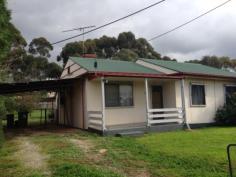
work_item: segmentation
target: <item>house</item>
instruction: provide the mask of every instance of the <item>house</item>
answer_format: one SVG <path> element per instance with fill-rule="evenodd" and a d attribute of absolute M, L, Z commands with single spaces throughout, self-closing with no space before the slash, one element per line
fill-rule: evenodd
<path fill-rule="evenodd" d="M 73 85 L 60 91 L 58 96 L 59 114 L 59 123 L 83 129 L 89 129 L 98 131 L 104 134 L 113 134 L 132 130 L 153 131 L 159 131 L 179 129 L 186 125 L 191 127 L 195 127 L 209 125 L 214 123 L 214 117 L 218 108 L 226 103 L 226 95 L 236 91 L 236 73 L 226 71 L 199 64 L 187 63 L 180 63 L 173 61 L 168 61 L 148 59 L 140 59 L 135 62 L 121 61 L 106 59 L 98 59 L 71 57 L 65 66 L 60 79 L 78 78 L 74 80 Z"/>

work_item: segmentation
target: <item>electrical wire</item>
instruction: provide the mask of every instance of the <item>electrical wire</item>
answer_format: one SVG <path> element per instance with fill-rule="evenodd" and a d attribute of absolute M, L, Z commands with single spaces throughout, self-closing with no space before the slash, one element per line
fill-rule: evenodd
<path fill-rule="evenodd" d="M 105 24 L 98 27 L 85 32 L 74 36 L 63 39 L 53 43 L 51 44 L 53 45 L 63 42 L 64 42 L 71 39 L 76 38 L 78 37 L 92 32 L 105 27 L 120 21 L 130 17 L 139 13 L 148 9 L 166 1 L 167 0 L 162 0 L 160 1 L 159 1 L 144 8 L 129 14 L 128 15 L 113 21 Z"/>
<path fill-rule="evenodd" d="M 217 9 L 223 6 L 232 0 L 227 0 L 229 1 L 226 1 L 215 7 L 200 15 L 182 24 L 171 29 L 166 32 L 160 34 L 156 36 L 149 39 L 148 41 L 151 41 L 161 37 L 170 33 L 178 29 L 183 27 L 184 26 L 185 26 L 194 21 L 204 16 Z"/>

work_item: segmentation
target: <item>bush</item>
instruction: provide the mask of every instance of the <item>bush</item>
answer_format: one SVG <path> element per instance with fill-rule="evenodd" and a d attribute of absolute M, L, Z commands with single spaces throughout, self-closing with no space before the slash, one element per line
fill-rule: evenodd
<path fill-rule="evenodd" d="M 218 125 L 236 125 L 236 95 L 235 95 L 228 98 L 227 99 L 227 104 L 226 104 L 222 107 L 218 109 L 216 113 L 215 120 Z"/>
<path fill-rule="evenodd" d="M 3 140 L 3 135 L 2 122 L 2 118 L 5 117 L 6 113 L 6 110 L 3 97 L 0 97 L 0 148 L 2 146 Z"/>
<path fill-rule="evenodd" d="M 3 135 L 2 123 L 2 119 L 0 119 L 0 149 L 3 143 L 3 138 L 4 140 Z"/>

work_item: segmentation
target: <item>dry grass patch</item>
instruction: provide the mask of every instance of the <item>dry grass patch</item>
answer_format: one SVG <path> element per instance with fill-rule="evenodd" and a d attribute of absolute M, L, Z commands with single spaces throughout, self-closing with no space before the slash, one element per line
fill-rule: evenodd
<path fill-rule="evenodd" d="M 95 147 L 95 146 L 91 140 L 72 139 L 70 139 L 70 142 L 80 149 L 82 150 L 85 155 L 85 156 L 89 161 L 97 163 L 103 160 L 102 158 L 106 155 L 107 151 L 106 149 L 101 149 L 97 150 Z"/>
<path fill-rule="evenodd" d="M 46 162 L 48 158 L 48 157 L 40 153 L 40 150 L 38 146 L 31 142 L 28 138 L 24 137 L 18 137 L 16 140 L 16 141 L 18 145 L 18 150 L 15 154 L 15 157 L 21 161 L 24 167 L 29 169 L 32 170 L 38 170 L 42 172 L 46 175 L 50 175 L 50 170 L 49 170 Z"/>

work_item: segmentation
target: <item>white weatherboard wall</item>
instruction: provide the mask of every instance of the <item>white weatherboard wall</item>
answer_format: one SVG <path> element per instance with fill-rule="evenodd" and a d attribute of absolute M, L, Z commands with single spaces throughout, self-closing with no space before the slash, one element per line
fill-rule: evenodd
<path fill-rule="evenodd" d="M 224 87 L 225 85 L 234 83 L 234 82 L 211 80 L 195 79 L 191 79 L 187 78 L 189 79 L 185 79 L 185 94 L 186 114 L 188 123 L 193 124 L 209 123 L 213 123 L 214 121 L 215 115 L 218 108 L 224 105 L 225 97 Z M 190 87 L 191 83 L 195 84 L 193 83 L 201 84 L 205 85 L 205 93 L 206 105 L 204 106 L 191 106 L 191 102 Z M 177 106 L 181 105 L 181 101 L 180 88 L 180 84 L 176 82 L 176 102 Z"/>

